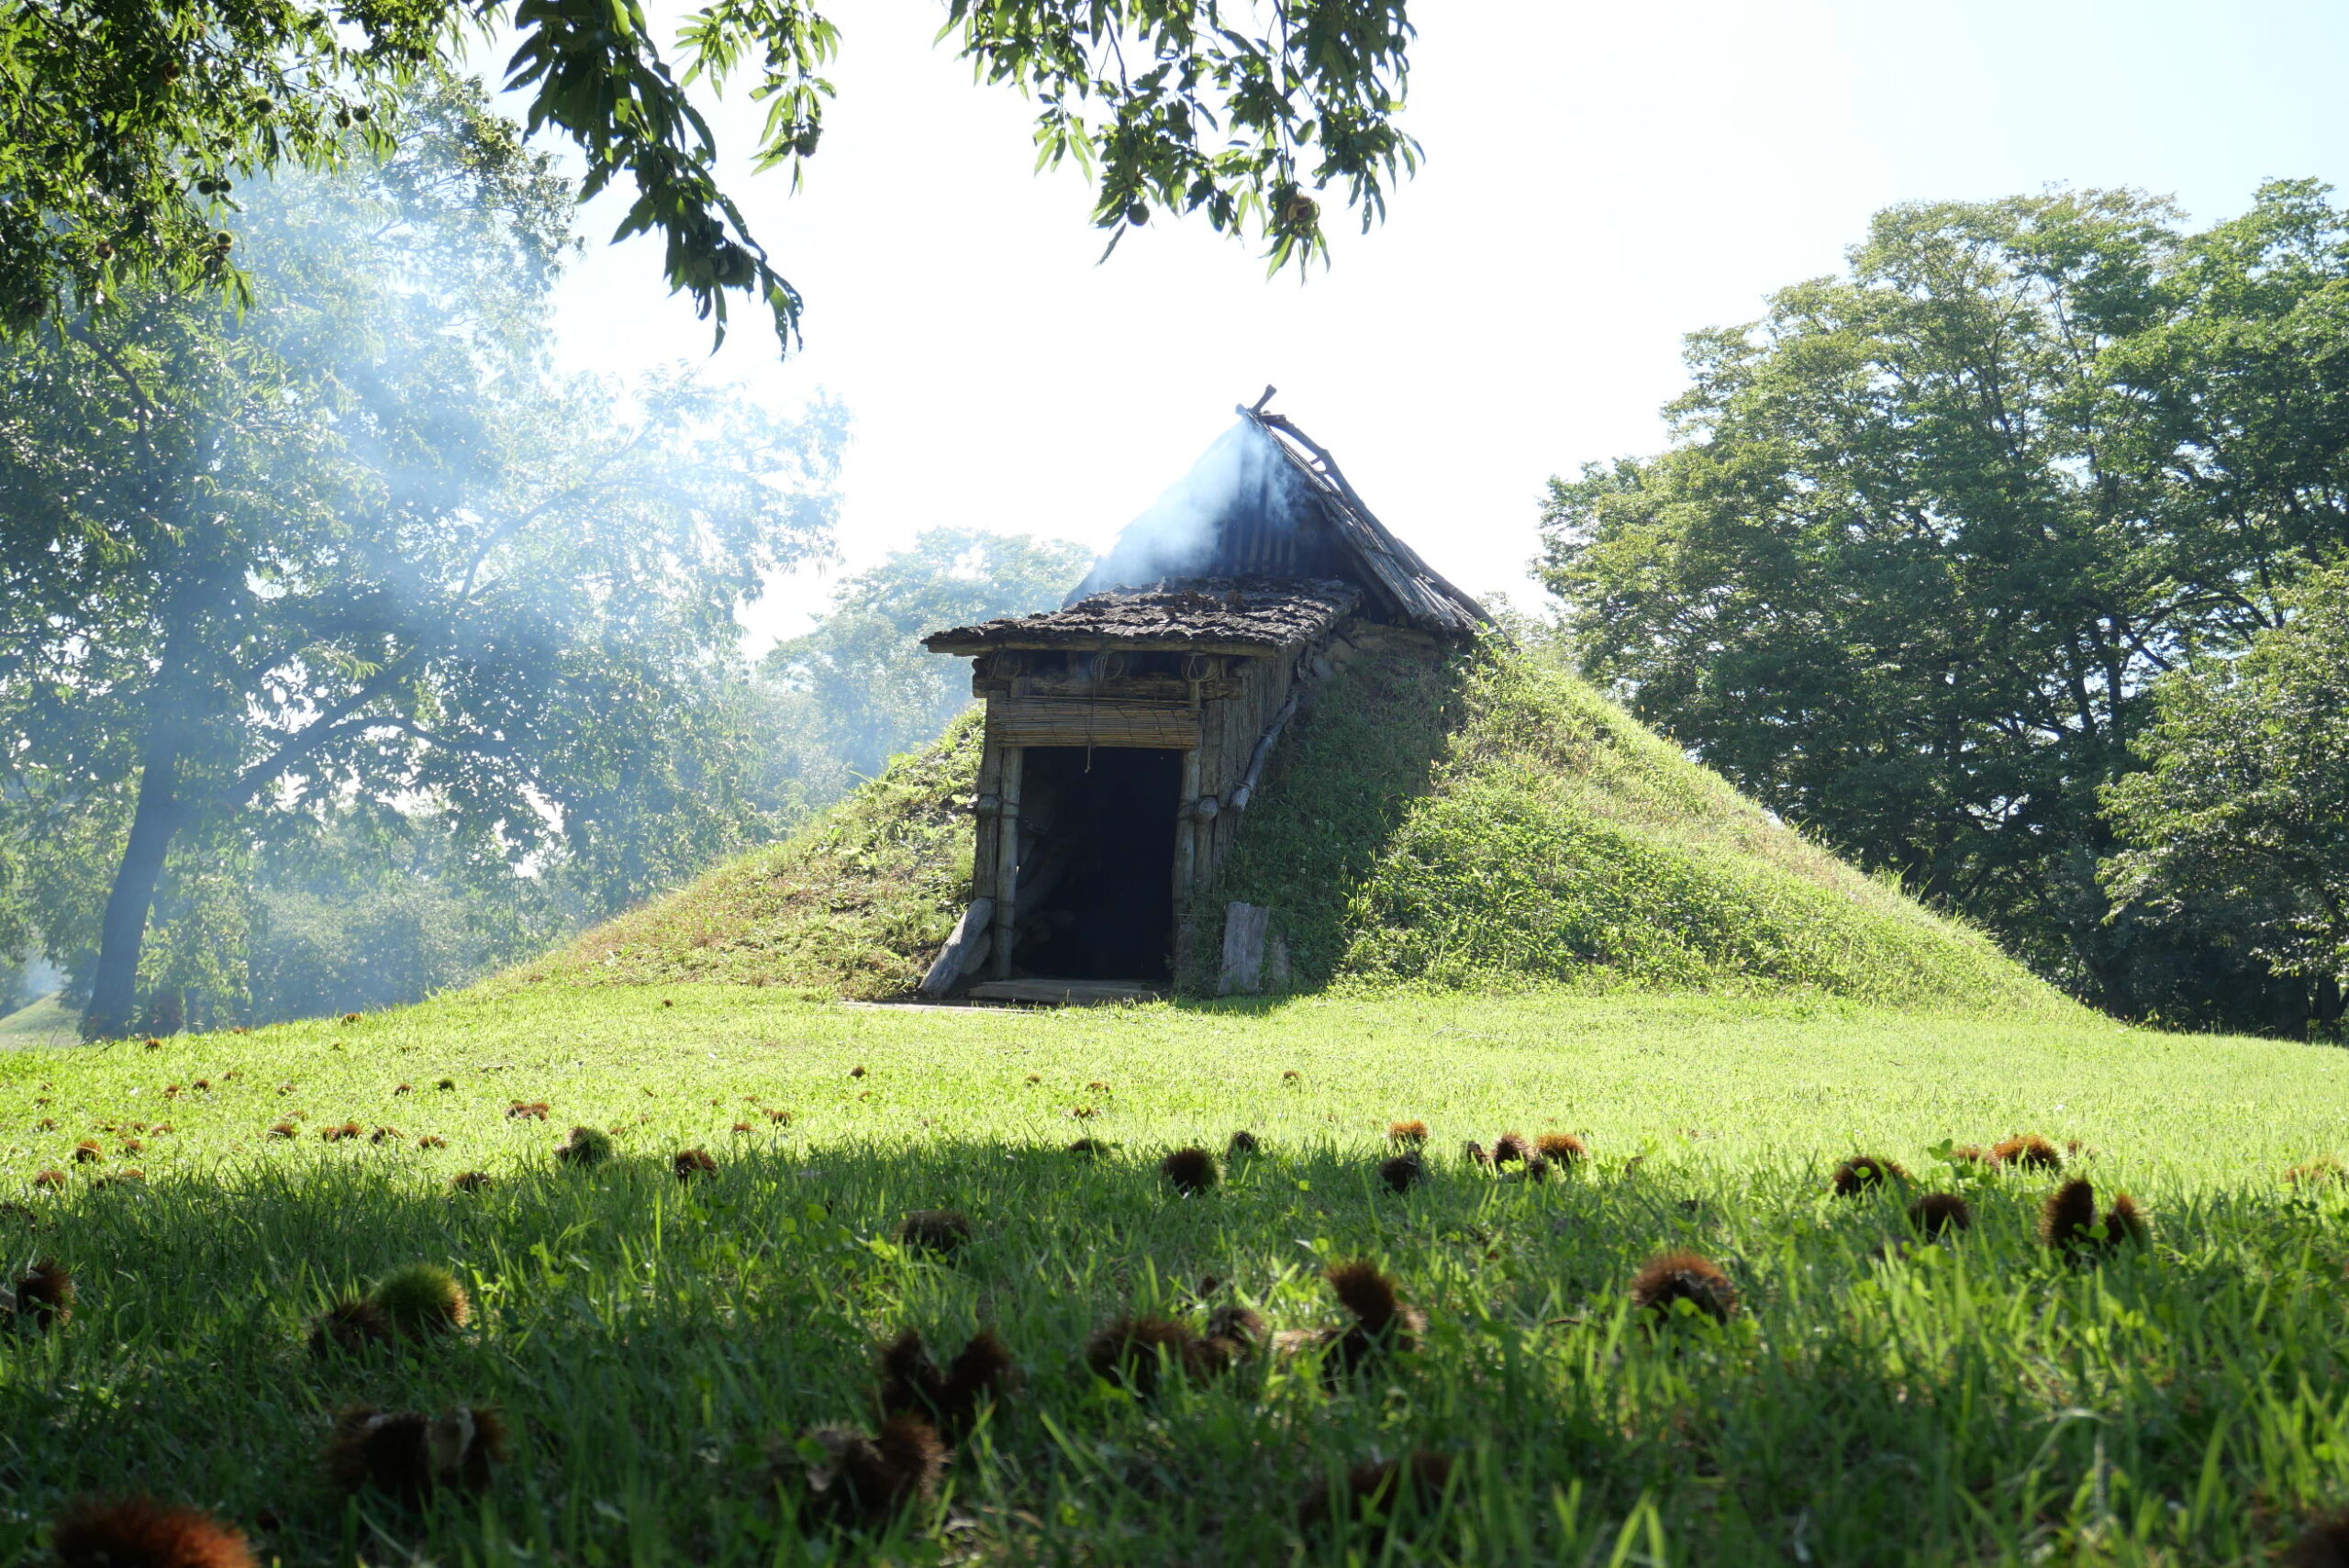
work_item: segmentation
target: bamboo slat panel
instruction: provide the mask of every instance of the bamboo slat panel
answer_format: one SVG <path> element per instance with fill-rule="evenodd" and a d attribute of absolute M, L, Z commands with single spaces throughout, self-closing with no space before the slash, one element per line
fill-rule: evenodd
<path fill-rule="evenodd" d="M 1199 746 L 1200 731 L 1198 712 L 1184 703 L 1110 699 L 1063 699 L 1034 697 L 997 697 L 988 703 L 988 744 L 992 746 L 1085 746 L 1189 750 Z"/>

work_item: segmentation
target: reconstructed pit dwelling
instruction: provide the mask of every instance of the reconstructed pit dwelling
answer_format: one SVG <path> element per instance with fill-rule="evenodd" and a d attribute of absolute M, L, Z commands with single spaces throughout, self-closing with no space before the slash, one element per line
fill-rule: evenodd
<path fill-rule="evenodd" d="M 1326 450 L 1259 401 L 1160 502 L 1129 527 L 1059 610 L 934 632 L 923 640 L 930 651 L 973 658 L 973 692 L 986 706 L 977 791 L 973 902 L 924 979 L 924 994 L 1003 1000 L 1083 1000 L 1153 992 L 1190 971 L 1193 943 L 1221 941 L 1220 990 L 1252 991 L 1281 981 L 1285 956 L 1260 907 L 1200 908 L 1286 725 L 1319 684 L 1359 651 L 1436 660 L 1490 624 L 1479 606 L 1430 568 L 1370 512 Z"/>

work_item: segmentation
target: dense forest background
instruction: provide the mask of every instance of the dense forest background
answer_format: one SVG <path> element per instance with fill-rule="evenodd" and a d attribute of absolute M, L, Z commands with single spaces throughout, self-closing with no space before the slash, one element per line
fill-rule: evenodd
<path fill-rule="evenodd" d="M 2190 233 L 2168 202 L 2127 191 L 1901 206 L 1878 216 L 1842 274 L 1784 289 L 1761 321 L 1689 339 L 1690 391 L 1670 406 L 1672 449 L 1553 483 L 1542 575 L 1564 606 L 1564 633 L 1586 671 L 1761 801 L 1851 856 L 1981 924 L 2046 976 L 2117 1015 L 2189 1027 L 2337 1030 L 2349 958 L 2349 848 L 2337 806 L 2344 695 L 2295 621 L 2335 625 L 2349 539 L 2349 216 L 2314 182 L 2271 183 L 2243 216 Z M 2221 755 L 2220 728 L 2187 718 L 2215 702 L 2244 727 L 2239 753 Z M 2189 781 L 2202 795 L 2200 812 L 2178 809 Z"/>
<path fill-rule="evenodd" d="M 395 154 L 255 184 L 239 201 L 251 302 L 162 277 L 0 348 L 0 1008 L 53 982 L 111 1032 L 278 1018 L 407 1001 L 524 955 L 791 827 L 900 750 L 928 739 L 967 697 L 962 670 L 912 640 L 937 626 L 1057 603 L 1084 562 L 1071 546 L 940 528 L 838 586 L 810 630 L 752 662 L 736 614 L 775 574 L 828 560 L 847 411 L 823 398 L 791 413 L 762 407 L 684 371 L 633 386 L 558 375 L 544 359 L 549 290 L 573 245 L 574 193 L 470 84 L 449 81 L 419 104 Z"/>

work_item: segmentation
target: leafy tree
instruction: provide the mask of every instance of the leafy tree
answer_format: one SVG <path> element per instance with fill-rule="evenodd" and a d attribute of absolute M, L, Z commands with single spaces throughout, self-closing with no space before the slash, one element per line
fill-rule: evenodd
<path fill-rule="evenodd" d="M 588 914 L 559 866 L 517 875 L 495 844 L 469 840 L 457 826 L 430 812 L 345 814 L 313 834 L 265 846 L 247 888 L 242 1016 L 255 1022 L 397 1005 L 470 981 L 493 967 L 529 956 Z"/>
<path fill-rule="evenodd" d="M 772 570 L 826 543 L 841 415 L 830 405 L 795 423 L 681 377 L 650 384 L 627 406 L 607 387 L 554 379 L 540 357 L 546 290 L 567 240 L 570 192 L 470 88 L 429 98 L 398 157 L 261 193 L 250 205 L 262 246 L 254 308 L 236 314 L 206 290 L 158 280 L 11 346 L 0 372 L 0 724 L 9 802 L 51 952 L 88 954 L 91 1032 L 128 1028 L 140 990 L 233 989 L 224 974 L 176 973 L 233 950 L 240 861 L 262 838 L 371 802 L 429 800 L 472 837 L 519 860 L 555 841 L 649 885 L 685 856 L 739 841 L 756 807 L 707 765 L 733 719 L 707 695 L 728 683 L 737 607 Z M 177 939 L 141 957 L 159 887 Z"/>
<path fill-rule="evenodd" d="M 2111 921 L 2095 871 L 2113 847 L 2097 790 L 2130 770 L 2149 682 L 2204 651 L 2233 649 L 2278 618 L 2276 596 L 2310 553 L 2349 541 L 2349 224 L 2319 184 L 2266 186 L 2250 213 L 2199 236 L 2182 235 L 2168 204 L 2129 193 L 2096 192 L 1896 208 L 1877 216 L 1845 275 L 1785 289 L 1762 322 L 1691 337 L 1692 389 L 1671 406 L 1673 448 L 1552 482 L 1543 569 L 1589 672 L 1623 688 L 1635 707 L 1776 809 L 1923 894 L 1974 916 L 2040 966 L 2107 1006 L 2132 1010 L 2141 971 L 2177 967 L 2143 920 Z M 2243 977 L 2205 974 L 2214 994 Z"/>
<path fill-rule="evenodd" d="M 637 192 L 617 234 L 661 233 L 671 287 L 689 293 L 722 339 L 729 292 L 763 303 L 786 345 L 795 335 L 801 302 L 715 180 L 716 140 L 686 89 L 746 74 L 767 109 L 756 165 L 797 172 L 819 144 L 838 28 L 807 0 L 710 0 L 683 24 L 680 70 L 662 57 L 637 0 L 44 0 L 0 11 L 0 324 L 23 325 L 62 307 L 92 312 L 157 278 L 247 290 L 228 230 L 237 181 L 289 164 L 324 171 L 407 134 L 411 95 L 484 31 L 511 27 L 518 38 L 507 84 L 531 92 L 530 129 L 551 126 L 586 157 L 585 195 L 625 178 Z M 943 28 L 979 76 L 1032 98 L 1041 161 L 1074 161 L 1096 179 L 1095 223 L 1114 235 L 1159 213 L 1200 213 L 1216 230 L 1261 236 L 1275 268 L 1326 252 L 1319 205 L 1307 189 L 1338 185 L 1368 225 L 1419 150 L 1393 123 L 1405 89 L 1410 28 L 1404 0 L 1282 0 L 1269 7 L 1194 0 L 941 0 Z"/>
<path fill-rule="evenodd" d="M 2277 972 L 2314 982 L 2317 1022 L 2337 1031 L 2349 983 L 2349 561 L 2310 573 L 2278 603 L 2288 618 L 2254 635 L 2240 658 L 2210 660 L 2164 676 L 2154 684 L 2154 717 L 2133 744 L 2146 766 L 2105 791 L 2108 814 L 2126 848 L 2105 869 L 2119 906 L 2174 911 L 2208 899 L 2264 912 L 2243 933 L 2253 953 Z"/>
<path fill-rule="evenodd" d="M 971 699 L 964 663 L 929 653 L 918 641 L 927 632 L 1058 606 L 1091 563 L 1091 552 L 1073 543 L 947 527 L 923 531 L 909 548 L 840 584 L 829 609 L 807 634 L 779 644 L 764 660 L 764 673 L 785 692 L 774 725 L 786 738 L 811 806 L 843 792 L 856 778 L 875 776 L 889 757 L 932 740 Z"/>

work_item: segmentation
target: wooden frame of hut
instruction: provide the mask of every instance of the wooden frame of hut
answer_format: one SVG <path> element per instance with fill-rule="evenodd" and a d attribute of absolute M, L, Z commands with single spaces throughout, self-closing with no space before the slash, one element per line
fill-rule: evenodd
<path fill-rule="evenodd" d="M 1233 841 L 1278 740 L 1316 684 L 1362 647 L 1408 647 L 1433 659 L 1487 623 L 1482 610 L 1386 529 L 1363 504 L 1328 453 L 1259 403 L 1218 449 L 1241 483 L 1221 485 L 1171 561 L 1152 516 L 1137 521 L 1059 610 L 939 631 L 923 639 L 930 651 L 973 658 L 973 691 L 986 706 L 976 797 L 973 902 L 922 983 L 925 994 L 1030 1000 L 1083 999 L 1147 992 L 1185 973 L 1204 912 L 1196 907 Z M 1118 580 L 1138 560 L 1175 567 L 1139 588 Z M 1264 920 L 1253 913 L 1253 940 L 1261 951 Z M 1252 912 L 1226 911 L 1246 928 Z"/>

